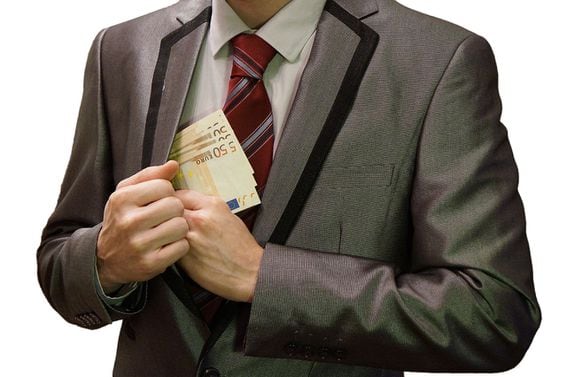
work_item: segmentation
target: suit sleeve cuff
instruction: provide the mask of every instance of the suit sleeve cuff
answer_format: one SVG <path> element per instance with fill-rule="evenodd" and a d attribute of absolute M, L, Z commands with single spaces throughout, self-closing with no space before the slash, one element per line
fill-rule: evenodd
<path fill-rule="evenodd" d="M 122 285 L 117 291 L 111 294 L 106 294 L 102 286 L 96 265 L 96 256 L 95 258 L 95 285 L 99 298 L 107 305 L 113 308 L 119 309 L 126 299 L 134 293 L 137 289 L 139 285 L 137 282 L 134 282 L 127 284 Z"/>
<path fill-rule="evenodd" d="M 68 264 L 73 273 L 69 275 L 69 286 L 76 287 L 72 292 L 72 297 L 67 298 L 72 317 L 70 321 L 82 327 L 93 329 L 99 328 L 116 320 L 123 319 L 128 315 L 135 314 L 141 311 L 145 305 L 147 293 L 146 283 L 139 283 L 137 289 L 123 298 L 121 304 L 117 306 L 106 303 L 99 294 L 99 288 L 98 276 L 96 272 L 96 245 L 102 224 L 89 228 L 79 229 L 72 235 L 68 242 L 68 248 L 74 251 L 69 253 Z"/>
<path fill-rule="evenodd" d="M 318 350 L 321 339 L 317 339 L 319 334 L 311 334 L 313 339 L 307 339 L 312 330 L 309 324 L 314 317 L 325 318 L 325 313 L 319 313 L 321 307 L 318 302 L 323 297 L 316 283 L 317 277 L 312 275 L 317 272 L 323 257 L 334 256 L 318 252 L 267 243 L 263 257 L 251 309 L 251 313 L 246 334 L 244 349 L 246 355 L 253 356 L 288 358 L 305 358 L 302 345 L 311 344 L 307 349 Z M 328 359 L 333 359 L 331 354 Z"/>

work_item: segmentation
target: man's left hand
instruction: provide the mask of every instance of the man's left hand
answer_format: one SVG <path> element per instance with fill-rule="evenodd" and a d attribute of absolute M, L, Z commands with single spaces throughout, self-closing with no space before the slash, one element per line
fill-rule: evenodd
<path fill-rule="evenodd" d="M 225 202 L 217 197 L 205 195 L 192 190 L 178 190 L 175 194 L 183 203 L 185 207 L 185 215 L 189 228 L 187 235 L 190 247 L 189 253 L 178 261 L 182 268 L 194 281 L 207 290 L 217 295 L 233 301 L 246 302 L 251 302 L 255 288 L 262 255 L 264 250 L 257 242 L 241 219 L 233 214 Z"/>

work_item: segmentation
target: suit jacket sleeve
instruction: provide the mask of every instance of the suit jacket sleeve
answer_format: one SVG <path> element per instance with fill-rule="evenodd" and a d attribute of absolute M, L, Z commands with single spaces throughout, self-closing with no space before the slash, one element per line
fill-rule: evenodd
<path fill-rule="evenodd" d="M 114 189 L 109 131 L 106 124 L 101 71 L 101 48 L 104 30 L 96 38 L 89 53 L 84 80 L 84 89 L 71 156 L 61 188 L 61 192 L 55 209 L 43 231 L 41 244 L 37 252 L 39 282 L 43 291 L 50 303 L 67 321 L 86 328 L 97 328 L 141 310 L 145 296 L 145 284 L 140 285 L 138 294 L 132 294 L 118 307 L 111 307 L 103 304 L 97 293 L 95 272 L 96 254 L 96 245 L 107 198 Z"/>
<path fill-rule="evenodd" d="M 493 54 L 487 42 L 478 36 L 471 36 L 462 42 L 451 59 L 437 87 L 424 121 L 417 154 L 411 203 L 412 229 L 408 229 L 408 237 L 412 238 L 411 267 L 405 268 L 376 260 L 302 249 L 267 243 L 261 267 L 246 338 L 245 354 L 255 356 L 311 359 L 374 366 L 388 369 L 430 371 L 497 371 L 511 368 L 521 360 L 540 322 L 540 311 L 535 297 L 522 202 L 517 191 L 518 175 L 505 128 L 500 122 L 501 106 L 497 86 L 497 74 Z"/>

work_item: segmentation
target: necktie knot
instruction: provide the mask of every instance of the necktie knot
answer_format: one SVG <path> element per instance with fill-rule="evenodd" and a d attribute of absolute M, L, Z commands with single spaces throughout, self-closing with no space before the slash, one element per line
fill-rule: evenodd
<path fill-rule="evenodd" d="M 261 38 L 253 34 L 239 34 L 231 40 L 233 51 L 233 64 L 231 77 L 250 77 L 258 80 L 261 79 L 267 66 L 276 54 L 275 49 Z"/>

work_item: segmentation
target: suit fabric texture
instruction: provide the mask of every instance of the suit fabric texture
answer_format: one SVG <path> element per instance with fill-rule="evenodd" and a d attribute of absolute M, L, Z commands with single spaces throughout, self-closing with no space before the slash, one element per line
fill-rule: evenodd
<path fill-rule="evenodd" d="M 106 202 L 118 182 L 147 166 L 164 163 L 180 119 L 199 49 L 207 30 L 211 9 L 208 0 L 183 0 L 170 7 L 102 31 L 91 46 L 85 74 L 84 91 L 71 157 L 56 208 L 46 225 L 38 252 L 39 282 L 51 305 L 69 322 L 92 330 L 122 319 L 114 376 L 339 377 L 401 376 L 404 371 L 499 371 L 513 367 L 522 359 L 540 323 L 540 312 L 534 290 L 522 202 L 517 192 L 518 174 L 504 126 L 500 122 L 501 107 L 497 85 L 497 72 L 491 48 L 483 38 L 450 23 L 412 11 L 391 0 L 329 0 L 320 19 L 313 48 L 278 146 L 253 233 L 265 250 L 253 305 L 226 302 L 210 328 L 196 312 L 183 288 L 186 283 L 174 268 L 144 284 L 119 308 L 106 307 L 98 297 L 94 284 L 96 243 Z"/>

